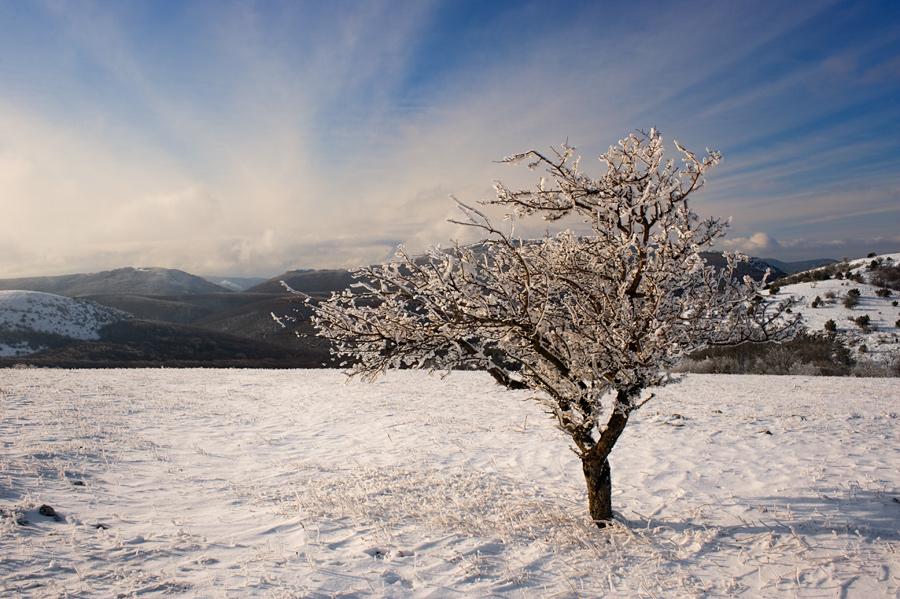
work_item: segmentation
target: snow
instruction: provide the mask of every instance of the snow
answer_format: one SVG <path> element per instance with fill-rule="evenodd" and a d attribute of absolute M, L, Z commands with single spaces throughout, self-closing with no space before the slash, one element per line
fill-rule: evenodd
<path fill-rule="evenodd" d="M 0 292 L 0 331 L 51 333 L 76 339 L 99 339 L 99 331 L 104 325 L 131 317 L 127 313 L 82 300 L 42 292 L 10 290 Z M 30 347 L 26 344 L 12 345 L 0 343 L 0 356 L 9 356 L 35 352 L 44 348 Z"/>
<path fill-rule="evenodd" d="M 409 371 L 388 374 L 367 385 L 332 371 L 196 370 L 83 370 L 11 369 L 0 371 L 0 510 L 0 588 L 4 597 L 397 597 L 446 598 L 473 597 L 895 597 L 900 596 L 900 412 L 895 379 L 694 375 L 664 389 L 634 417 L 611 456 L 617 525 L 601 532 L 586 521 L 586 496 L 578 458 L 567 447 L 567 438 L 525 393 L 502 390 L 484 373 L 456 372 L 443 379 Z M 51 506 L 61 520 L 38 513 L 41 505 Z"/>

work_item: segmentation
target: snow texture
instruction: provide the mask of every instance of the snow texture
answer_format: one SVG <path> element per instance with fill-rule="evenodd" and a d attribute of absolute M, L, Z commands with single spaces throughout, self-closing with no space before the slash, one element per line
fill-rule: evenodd
<path fill-rule="evenodd" d="M 444 379 L 412 371 L 393 372 L 368 385 L 334 371 L 9 369 L 0 372 L 0 593 L 4 597 L 172 597 L 198 598 L 379 597 L 450 598 L 496 596 L 515 598 L 576 597 L 900 597 L 900 412 L 895 379 L 694 375 L 658 391 L 656 399 L 636 414 L 612 455 L 617 522 L 603 531 L 588 521 L 580 461 L 550 420 L 526 393 L 502 390 L 485 373 L 455 372 Z"/>

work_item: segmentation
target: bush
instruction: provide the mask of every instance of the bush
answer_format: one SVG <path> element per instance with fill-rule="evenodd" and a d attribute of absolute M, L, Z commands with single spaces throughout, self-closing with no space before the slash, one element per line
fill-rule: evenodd
<path fill-rule="evenodd" d="M 835 321 L 832 319 L 830 319 L 825 322 L 824 326 L 824 330 L 831 333 L 835 333 L 837 329 Z"/>
<path fill-rule="evenodd" d="M 854 319 L 854 323 L 861 328 L 864 332 L 868 332 L 870 328 L 870 319 L 869 315 L 863 315 Z"/>
<path fill-rule="evenodd" d="M 900 291 L 900 265 L 891 263 L 882 263 L 870 276 L 870 283 L 876 286 Z"/>
<path fill-rule="evenodd" d="M 851 309 L 858 305 L 861 294 L 859 289 L 855 288 L 849 290 L 845 296 L 843 300 L 843 304 L 846 309 Z"/>
<path fill-rule="evenodd" d="M 851 374 L 855 377 L 889 377 L 896 376 L 893 366 L 878 363 L 867 359 L 868 360 L 861 360 L 852 370 Z"/>
<path fill-rule="evenodd" d="M 820 296 L 816 296 L 816 297 L 811 304 L 812 309 L 813 308 L 817 308 L 823 305 L 824 302 L 822 300 Z"/>
<path fill-rule="evenodd" d="M 886 298 L 891 296 L 892 294 L 891 290 L 886 288 L 880 288 L 876 290 L 876 296 L 883 298 Z"/>
<path fill-rule="evenodd" d="M 810 375 L 816 373 L 827 376 L 841 376 L 849 374 L 853 362 L 851 352 L 846 348 L 832 335 L 801 333 L 792 340 L 779 345 L 772 343 L 755 344 L 747 343 L 732 347 L 711 347 L 691 354 L 679 364 L 678 371 L 700 373 L 761 374 L 783 375 L 794 374 Z"/>

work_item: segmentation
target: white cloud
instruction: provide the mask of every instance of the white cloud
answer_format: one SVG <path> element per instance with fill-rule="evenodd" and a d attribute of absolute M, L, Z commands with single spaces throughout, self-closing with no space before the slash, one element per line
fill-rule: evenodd
<path fill-rule="evenodd" d="M 751 256 L 766 257 L 777 255 L 783 249 L 780 243 L 766 233 L 762 232 L 758 232 L 748 237 L 738 237 L 734 238 L 726 237 L 722 239 L 716 244 L 718 248 L 729 251 L 736 252 L 740 252 Z"/>

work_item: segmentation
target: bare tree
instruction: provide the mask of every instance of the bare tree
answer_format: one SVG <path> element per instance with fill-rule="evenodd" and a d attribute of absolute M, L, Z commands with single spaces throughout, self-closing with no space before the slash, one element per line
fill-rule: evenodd
<path fill-rule="evenodd" d="M 724 271 L 705 264 L 699 254 L 723 234 L 728 223 L 712 218 L 702 221 L 688 208 L 688 197 L 703 184 L 703 173 L 721 159 L 717 151 L 700 160 L 676 143 L 683 165 L 665 159 L 660 135 L 654 130 L 632 135 L 600 157 L 607 170 L 598 180 L 581 173 L 572 148 L 566 145 L 548 157 L 533 151 L 503 159 L 510 164 L 527 161 L 529 168 L 543 167 L 547 174 L 533 190 L 513 191 L 496 182 L 496 198 L 483 203 L 506 207 L 510 223 L 501 230 L 480 210 L 457 201 L 464 218 L 456 223 L 481 230 L 486 239 L 477 245 L 430 248 L 425 256 L 413 257 L 400 247 L 394 262 L 356 270 L 360 284 L 317 305 L 314 318 L 319 334 L 334 341 L 338 352 L 347 357 L 351 373 L 370 379 L 391 368 L 449 369 L 480 367 L 508 388 L 530 388 L 574 444 L 587 482 L 590 516 L 602 528 L 612 517 L 609 456 L 633 412 L 649 400 L 643 390 L 669 382 L 666 370 L 680 355 L 705 346 L 787 340 L 800 325 L 787 311 L 792 301 L 765 302 L 759 292 L 762 283 L 731 276 L 740 256 L 729 255 Z M 579 235 L 567 230 L 540 240 L 521 240 L 514 235 L 514 221 L 536 215 L 552 222 L 573 213 L 590 226 L 591 234 Z"/>

